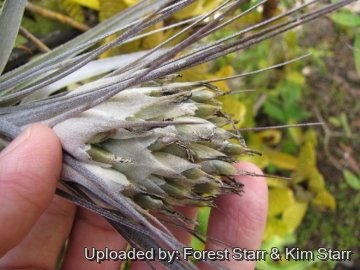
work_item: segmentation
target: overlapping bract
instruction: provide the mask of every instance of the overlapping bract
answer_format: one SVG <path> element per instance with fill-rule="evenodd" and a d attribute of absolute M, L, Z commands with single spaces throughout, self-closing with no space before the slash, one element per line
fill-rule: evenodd
<path fill-rule="evenodd" d="M 174 213 L 172 205 L 192 205 L 197 206 L 212 205 L 212 201 L 217 195 L 228 192 L 240 193 L 241 185 L 233 180 L 236 171 L 231 164 L 233 156 L 252 152 L 246 146 L 238 143 L 241 139 L 240 135 L 225 131 L 221 126 L 232 123 L 232 119 L 221 111 L 221 105 L 215 98 L 223 93 L 206 85 L 191 83 L 172 83 L 167 85 L 141 87 L 124 90 L 107 101 L 73 118 L 68 119 L 53 128 L 61 140 L 66 151 L 84 163 L 89 170 L 120 192 L 134 199 L 135 202 L 146 209 L 155 210 L 167 213 Z"/>

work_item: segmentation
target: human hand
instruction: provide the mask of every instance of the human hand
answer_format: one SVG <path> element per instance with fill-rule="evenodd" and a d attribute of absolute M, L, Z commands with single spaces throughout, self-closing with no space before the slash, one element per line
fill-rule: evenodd
<path fill-rule="evenodd" d="M 6 148 L 0 154 L 0 269 L 18 268 L 25 269 L 55 269 L 56 263 L 65 241 L 69 239 L 67 250 L 65 255 L 63 269 L 87 269 L 91 270 L 102 269 L 119 269 L 120 262 L 109 261 L 99 264 L 86 260 L 83 253 L 85 247 L 94 247 L 102 251 L 107 247 L 112 250 L 124 250 L 128 243 L 102 218 L 84 209 L 76 210 L 74 205 L 63 199 L 54 195 L 56 184 L 60 176 L 62 155 L 61 145 L 50 128 L 37 124 L 25 131 Z M 254 250 L 259 248 L 261 241 L 266 218 L 267 206 L 267 187 L 264 179 L 260 177 L 241 176 L 237 177 L 245 186 L 245 192 L 242 196 L 228 195 L 217 199 L 216 204 L 218 208 L 212 210 L 208 230 L 209 239 L 217 239 L 238 247 Z M 247 262 L 225 261 L 224 266 L 230 269 L 254 269 L 254 262 Z M 191 237 L 183 230 L 172 230 L 175 236 L 184 243 L 189 243 Z M 250 163 L 238 163 L 237 168 L 261 174 L 260 170 Z M 197 211 L 193 208 L 181 209 L 189 217 L 195 217 Z M 209 241 L 207 248 L 212 250 L 221 249 L 215 241 Z M 146 265 L 142 262 L 134 262 L 132 269 L 145 269 Z M 203 264 L 201 269 L 208 269 Z"/>

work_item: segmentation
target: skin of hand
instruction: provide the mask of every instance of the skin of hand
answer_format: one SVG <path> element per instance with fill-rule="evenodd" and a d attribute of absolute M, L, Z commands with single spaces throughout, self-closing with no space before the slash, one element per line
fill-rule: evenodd
<path fill-rule="evenodd" d="M 107 261 L 100 264 L 86 260 L 83 253 L 85 247 L 103 250 L 107 247 L 112 250 L 124 250 L 127 246 L 126 241 L 102 218 L 84 209 L 78 209 L 69 201 L 54 195 L 56 184 L 61 174 L 62 156 L 61 144 L 51 129 L 40 124 L 34 124 L 24 131 L 0 153 L 0 269 L 55 269 L 58 257 L 64 247 L 64 243 L 68 238 L 68 247 L 64 258 L 63 269 L 83 269 L 94 270 L 99 269 L 118 270 L 121 262 Z M 217 208 L 213 209 L 210 218 L 208 230 L 208 239 L 217 239 L 237 247 L 255 250 L 259 248 L 261 242 L 267 214 L 267 185 L 262 177 L 241 176 L 235 177 L 245 185 L 245 191 L 242 196 L 232 195 L 222 196 L 216 200 Z M 254 269 L 255 263 L 250 261 L 226 261 L 221 263 L 230 270 L 241 269 Z M 260 170 L 253 164 L 243 162 L 236 165 L 239 169 L 261 174 Z M 188 233 L 170 228 L 177 238 L 184 243 L 189 243 L 190 237 Z M 196 217 L 196 208 L 182 208 L 182 212 L 189 217 Z M 206 248 L 211 250 L 224 249 L 216 241 L 209 241 Z M 136 262 L 132 264 L 132 269 L 147 269 L 145 262 Z M 202 264 L 201 269 L 210 269 L 208 265 Z"/>

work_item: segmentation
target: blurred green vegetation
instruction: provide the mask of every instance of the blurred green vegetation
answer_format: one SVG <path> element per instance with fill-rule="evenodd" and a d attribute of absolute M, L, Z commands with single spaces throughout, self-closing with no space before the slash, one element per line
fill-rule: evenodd
<path fill-rule="evenodd" d="M 312 55 L 298 62 L 260 74 L 246 77 L 239 85 L 244 88 L 256 89 L 258 93 L 238 96 L 238 100 L 247 105 L 244 126 L 265 126 L 320 121 L 324 121 L 326 128 L 336 119 L 337 131 L 327 131 L 331 134 L 337 132 L 335 144 L 330 146 L 336 151 L 342 143 L 349 153 L 351 165 L 341 162 L 341 158 L 334 157 L 326 149 L 333 140 L 325 140 L 323 128 L 290 128 L 286 130 L 269 131 L 265 140 L 256 139 L 264 132 L 252 132 L 245 135 L 250 146 L 262 152 L 264 156 L 249 159 L 257 164 L 267 173 L 278 175 L 292 176 L 292 180 L 286 183 L 275 179 L 268 179 L 269 187 L 269 211 L 268 222 L 263 246 L 276 245 L 275 239 L 286 239 L 293 235 L 293 241 L 285 245 L 311 250 L 324 246 L 339 250 L 353 250 L 353 266 L 359 259 L 358 249 L 360 240 L 359 175 L 359 137 L 353 136 L 355 129 L 359 130 L 355 119 L 360 116 L 357 104 L 346 98 L 342 98 L 343 106 L 337 107 L 333 102 L 331 111 L 323 108 L 323 101 L 319 96 L 329 95 L 328 88 L 334 88 L 335 96 L 334 101 L 339 101 L 337 94 L 342 91 L 349 91 L 348 96 L 359 86 L 358 81 L 350 81 L 344 76 L 349 89 L 343 89 L 334 81 L 328 80 L 325 86 L 319 87 L 313 81 L 312 71 L 329 74 L 333 72 L 338 60 L 334 60 L 334 54 L 340 53 L 337 46 L 347 46 L 351 56 L 340 55 L 347 64 L 347 71 L 357 71 L 351 76 L 359 78 L 360 43 L 359 30 L 359 20 L 360 16 L 348 10 L 342 10 L 332 15 L 326 26 L 333 30 L 328 37 L 316 38 L 320 31 L 313 31 L 310 25 L 265 42 L 244 52 L 228 56 L 217 63 L 220 67 L 224 65 L 232 65 L 238 74 L 263 68 L 311 52 Z M 337 263 L 321 262 L 312 263 L 288 262 L 276 263 L 270 261 L 258 263 L 259 269 L 333 269 Z M 259 19 L 259 14 L 252 13 L 242 20 L 244 26 Z M 314 91 L 320 92 L 316 99 L 311 101 Z M 317 116 L 318 108 L 322 109 L 322 117 Z M 333 157 L 333 161 L 328 162 L 329 156 Z M 290 166 L 295 158 L 295 166 Z M 266 162 L 268 154 L 270 162 Z M 237 24 L 235 28 L 243 27 Z M 284 8 L 279 4 L 278 9 Z M 334 163 L 339 163 L 335 168 Z"/>

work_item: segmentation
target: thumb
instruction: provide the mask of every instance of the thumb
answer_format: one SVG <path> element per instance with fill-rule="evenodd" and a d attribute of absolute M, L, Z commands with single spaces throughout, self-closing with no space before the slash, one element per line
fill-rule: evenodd
<path fill-rule="evenodd" d="M 9 250 L 16 246 L 27 234 L 40 216 L 45 210 L 52 200 L 55 190 L 57 181 L 60 176 L 62 161 L 62 156 L 61 145 L 58 139 L 51 129 L 38 123 L 29 127 L 24 131 L 0 153 L 0 243 L 0 258 Z"/>

